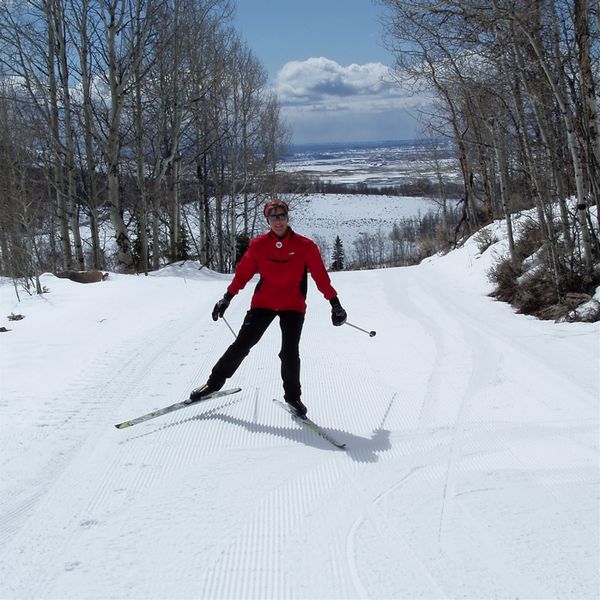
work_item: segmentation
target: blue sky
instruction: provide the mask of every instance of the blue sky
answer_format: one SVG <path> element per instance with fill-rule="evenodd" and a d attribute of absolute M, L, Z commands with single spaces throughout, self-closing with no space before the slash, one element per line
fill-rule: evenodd
<path fill-rule="evenodd" d="M 393 63 L 393 58 L 383 47 L 381 18 L 385 15 L 385 9 L 370 0 L 237 0 L 236 28 L 265 67 L 282 103 L 282 114 L 292 128 L 294 143 L 366 141 L 397 139 L 411 139 L 419 136 L 419 127 L 414 117 L 416 105 L 422 103 L 422 99 L 412 98 L 391 80 L 387 70 Z"/>

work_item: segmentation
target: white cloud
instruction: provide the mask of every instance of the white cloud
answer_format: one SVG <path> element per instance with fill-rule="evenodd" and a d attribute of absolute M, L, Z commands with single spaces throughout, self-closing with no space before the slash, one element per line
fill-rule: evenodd
<path fill-rule="evenodd" d="M 376 93 L 380 90 L 384 78 L 387 74 L 388 68 L 380 63 L 370 63 L 363 65 L 353 64 L 345 68 L 336 62 L 323 57 L 318 58 L 310 58 L 305 61 L 294 61 L 286 63 L 277 75 L 277 86 L 280 94 L 287 99 L 292 100 L 304 98 L 322 98 L 326 96 L 343 96 L 371 93 Z"/>
<path fill-rule="evenodd" d="M 424 103 L 424 97 L 413 97 L 392 80 L 388 66 L 381 63 L 354 64 L 344 66 L 324 57 L 286 63 L 276 77 L 275 88 L 282 106 L 283 114 L 293 127 L 295 140 L 334 141 L 378 139 L 403 139 L 415 137 L 418 127 L 414 115 L 416 107 Z"/>
<path fill-rule="evenodd" d="M 283 106 L 311 111 L 338 110 L 354 110 L 361 108 L 372 111 L 387 110 L 395 106 L 401 101 L 406 105 L 407 95 L 391 78 L 388 67 L 381 63 L 352 64 L 348 66 L 341 66 L 337 62 L 321 57 L 286 63 L 277 76 L 275 87 Z"/>

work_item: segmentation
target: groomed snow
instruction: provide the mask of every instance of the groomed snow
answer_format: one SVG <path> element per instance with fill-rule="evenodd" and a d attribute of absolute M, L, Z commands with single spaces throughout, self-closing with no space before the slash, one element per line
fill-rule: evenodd
<path fill-rule="evenodd" d="M 211 367 L 233 338 L 225 324 L 211 320 L 212 305 L 223 293 L 230 277 L 197 270 L 193 264 L 168 268 L 152 277 L 113 275 L 104 283 L 82 285 L 48 275 L 42 278 L 50 293 L 18 302 L 8 281 L 0 285 L 1 324 L 13 331 L 1 334 L 0 433 L 1 453 L 0 598 L 20 598 L 241 598 L 544 598 L 589 599 L 598 597 L 599 532 L 598 407 L 599 324 L 554 324 L 515 314 L 509 306 L 490 300 L 485 272 L 502 241 L 480 255 L 473 240 L 461 249 L 410 268 L 331 274 L 352 323 L 378 332 L 374 339 L 347 326 L 331 327 L 328 305 L 312 285 L 302 346 L 303 396 L 311 417 L 348 445 L 343 452 L 295 424 L 271 400 L 281 396 L 278 361 L 278 327 L 274 324 L 229 384 L 244 388 L 238 395 L 193 406 L 127 430 L 116 430 L 113 424 L 187 397 L 190 389 L 204 382 Z M 226 317 L 235 328 L 241 323 L 254 285 L 249 285 L 232 303 Z M 10 312 L 25 314 L 24 320 L 7 322 Z"/>

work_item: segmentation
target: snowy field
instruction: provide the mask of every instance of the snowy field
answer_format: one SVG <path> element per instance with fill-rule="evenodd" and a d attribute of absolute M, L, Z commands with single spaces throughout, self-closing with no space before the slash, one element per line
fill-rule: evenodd
<path fill-rule="evenodd" d="M 594 599 L 599 595 L 599 325 L 543 322 L 513 313 L 509 306 L 491 300 L 485 271 L 505 243 L 496 243 L 481 256 L 472 240 L 461 249 L 410 268 L 331 274 L 352 323 L 378 332 L 373 339 L 349 326 L 331 327 L 329 306 L 312 285 L 302 347 L 303 389 L 310 416 L 348 445 L 344 452 L 298 426 L 271 401 L 281 395 L 278 361 L 278 327 L 272 326 L 229 384 L 244 388 L 240 394 L 188 408 L 126 430 L 116 430 L 113 424 L 187 397 L 190 389 L 204 382 L 211 367 L 233 338 L 223 322 L 213 323 L 210 313 L 230 277 L 195 269 L 193 265 L 168 268 L 151 277 L 112 275 L 105 283 L 83 285 L 45 275 L 42 281 L 51 293 L 17 302 L 11 284 L 0 284 L 0 324 L 12 330 L 1 335 L 0 430 L 0 599 L 114 599 L 535 598 Z M 235 328 L 242 322 L 253 286 L 249 285 L 232 303 L 226 316 Z M 11 312 L 25 315 L 22 321 L 6 321 Z"/>
<path fill-rule="evenodd" d="M 404 219 L 419 218 L 430 212 L 439 212 L 439 206 L 429 198 L 376 195 L 334 194 L 310 194 L 293 204 L 290 213 L 290 224 L 297 231 L 313 238 L 318 237 L 328 242 L 332 247 L 336 236 L 339 235 L 346 247 L 351 250 L 351 244 L 363 233 L 376 234 L 379 230 L 385 235 L 391 233 L 394 225 Z"/>
<path fill-rule="evenodd" d="M 415 141 L 386 142 L 359 144 L 347 144 L 317 145 L 293 148 L 294 152 L 278 167 L 284 171 L 302 173 L 313 178 L 338 184 L 365 184 L 370 187 L 384 187 L 410 183 L 423 178 L 437 182 L 438 172 L 443 175 L 445 181 L 460 181 L 460 167 L 449 144 L 439 143 L 436 147 L 426 140 L 413 140 Z"/>

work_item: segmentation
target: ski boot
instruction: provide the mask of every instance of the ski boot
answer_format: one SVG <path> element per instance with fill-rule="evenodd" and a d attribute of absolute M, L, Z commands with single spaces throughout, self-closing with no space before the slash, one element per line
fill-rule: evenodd
<path fill-rule="evenodd" d="M 307 407 L 298 399 L 296 400 L 286 400 L 286 402 L 294 411 L 299 418 L 306 418 L 307 412 Z"/>
<path fill-rule="evenodd" d="M 199 401 L 213 393 L 218 390 L 213 389 L 207 384 L 206 384 L 198 388 L 193 389 L 188 400 L 183 401 L 187 404 L 190 404 Z"/>

